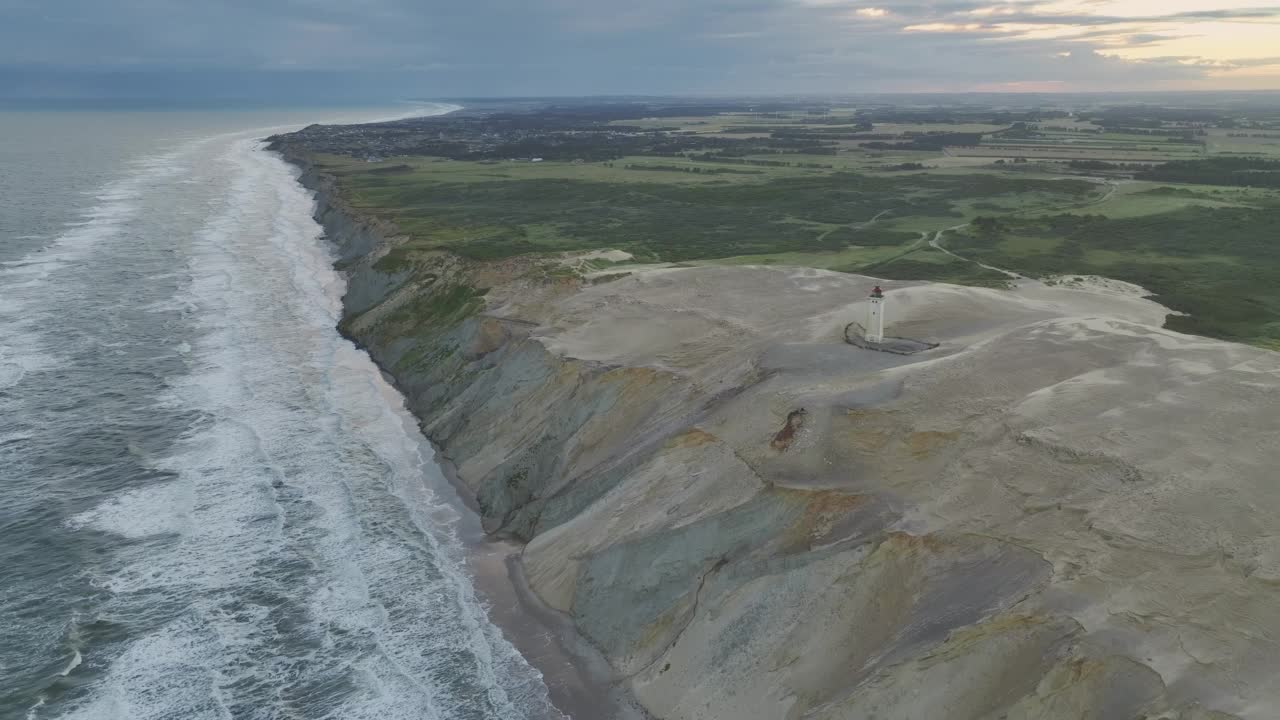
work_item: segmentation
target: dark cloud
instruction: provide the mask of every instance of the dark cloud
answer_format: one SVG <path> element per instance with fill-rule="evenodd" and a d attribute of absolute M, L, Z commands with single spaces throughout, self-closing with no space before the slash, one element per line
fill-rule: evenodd
<path fill-rule="evenodd" d="M 1234 68 L 1240 68 L 1280 66 L 1280 56 L 1274 56 L 1272 57 L 1250 58 L 1231 59 L 1217 62 L 1219 65 Z"/>
<path fill-rule="evenodd" d="M 1078 26 L 1082 28 L 1094 28 L 1113 25 L 1189 25 L 1210 20 L 1229 21 L 1235 20 L 1280 19 L 1280 7 L 1242 10 L 1201 11 L 1139 17 L 1084 14 L 1072 14 L 1026 11 L 1004 12 L 988 16 L 966 17 L 962 13 L 945 16 L 948 21 L 973 23 L 987 29 L 1016 24 L 1050 26 Z"/>
<path fill-rule="evenodd" d="M 1140 33 L 1126 36 L 1124 40 L 1126 45 L 1135 47 L 1156 44 L 1175 39 L 1177 36 L 1149 33 Z"/>
<path fill-rule="evenodd" d="M 1178 13 L 1167 17 L 1177 19 L 1224 19 L 1222 20 L 1269 18 L 1280 17 L 1280 7 L 1254 8 L 1217 10 L 1194 11 Z"/>
<path fill-rule="evenodd" d="M 1098 52 L 1109 47 L 1157 46 L 1206 22 L 1268 22 L 1280 18 L 1280 7 L 1184 12 L 1143 18 L 1043 11 L 1035 2 L 982 2 L 959 0 L 407 0 L 0 0 L 0 94 L 99 92 L 103 93 L 276 92 L 270 88 L 357 96 L 705 92 L 764 92 L 943 90 L 1036 83 L 1060 83 L 1080 89 L 1148 88 L 1190 82 L 1227 63 L 1177 60 L 1122 60 Z M 1047 41 L 1028 36 L 1025 27 L 1079 30 L 1070 36 Z"/>

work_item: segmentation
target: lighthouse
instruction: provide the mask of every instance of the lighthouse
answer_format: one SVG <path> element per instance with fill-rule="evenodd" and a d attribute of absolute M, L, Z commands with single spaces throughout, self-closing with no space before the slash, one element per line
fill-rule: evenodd
<path fill-rule="evenodd" d="M 884 339 L 884 295 L 880 286 L 876 286 L 869 297 L 868 313 L 865 336 L 866 341 L 874 343 L 882 343 Z"/>

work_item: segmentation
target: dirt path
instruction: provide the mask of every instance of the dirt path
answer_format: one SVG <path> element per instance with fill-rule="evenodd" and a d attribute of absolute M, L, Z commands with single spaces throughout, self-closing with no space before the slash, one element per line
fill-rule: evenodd
<path fill-rule="evenodd" d="M 1099 197 L 1082 203 L 1071 205 L 1063 209 L 1068 209 L 1086 207 L 1102 204 L 1112 199 L 1117 191 L 1120 184 L 1119 181 L 1108 178 L 1103 178 L 1088 176 L 1068 176 L 1057 176 L 1051 179 L 1062 180 L 1085 180 L 1092 183 L 1107 186 L 1107 190 Z"/>
<path fill-rule="evenodd" d="M 1100 198 L 1097 200 L 1086 204 L 1088 205 L 1095 205 L 1105 203 L 1113 197 L 1118 189 L 1119 183 L 1112 180 L 1103 180 L 1108 186 L 1107 192 Z"/>
<path fill-rule="evenodd" d="M 867 221 L 860 223 L 853 223 L 846 226 L 854 230 L 860 230 L 870 227 L 882 217 L 892 211 L 890 208 L 879 212 Z M 817 241 L 820 242 L 826 238 L 829 234 L 835 230 L 845 226 L 840 226 L 826 231 L 822 233 L 818 236 Z"/>
<path fill-rule="evenodd" d="M 937 231 L 929 242 L 929 246 L 935 249 L 962 261 L 973 263 L 983 268 L 1001 273 L 1016 281 L 1020 284 L 1025 282 L 1030 283 L 1040 282 L 1012 271 L 986 264 L 958 254 L 942 246 L 940 242 L 944 233 L 958 230 L 968 227 L 967 223 Z"/>
<path fill-rule="evenodd" d="M 937 231 L 929 241 L 929 246 L 962 261 L 974 263 L 980 267 L 1003 274 L 1015 281 L 1020 286 L 1027 284 L 1043 284 L 1038 280 L 1027 277 L 1013 271 L 983 263 L 959 254 L 942 246 L 941 241 L 944 233 L 961 230 L 969 225 L 965 223 Z M 1087 207 L 1104 203 L 1111 199 L 1118 189 L 1119 183 L 1109 179 L 1100 179 L 1100 183 L 1108 186 L 1107 190 L 1101 197 L 1073 207 Z M 919 241 L 911 247 L 915 248 Z"/>
<path fill-rule="evenodd" d="M 859 229 L 863 229 L 870 226 L 876 222 L 882 217 L 892 211 L 890 208 L 879 212 L 869 220 L 856 226 Z"/>

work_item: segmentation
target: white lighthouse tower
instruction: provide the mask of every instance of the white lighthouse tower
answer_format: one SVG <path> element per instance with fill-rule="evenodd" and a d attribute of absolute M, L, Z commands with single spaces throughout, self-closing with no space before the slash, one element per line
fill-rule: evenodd
<path fill-rule="evenodd" d="M 868 314 L 865 337 L 866 341 L 874 343 L 882 343 L 884 339 L 884 296 L 881 288 L 876 286 L 869 297 Z"/>

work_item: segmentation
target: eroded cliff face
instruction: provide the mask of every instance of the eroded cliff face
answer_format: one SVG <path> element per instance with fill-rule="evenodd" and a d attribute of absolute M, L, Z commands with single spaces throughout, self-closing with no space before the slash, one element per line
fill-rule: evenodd
<path fill-rule="evenodd" d="M 1280 486 L 1275 483 L 1280 425 L 1280 363 L 1274 353 L 1159 330 L 1165 310 L 1141 298 L 1041 286 L 1012 292 L 909 283 L 886 284 L 893 333 L 942 343 L 936 350 L 904 358 L 844 344 L 843 327 L 861 317 L 871 278 L 800 269 L 755 267 L 660 269 L 602 282 L 556 274 L 529 260 L 481 267 L 441 253 L 378 264 L 396 245 L 395 231 L 347 212 L 320 178 L 306 174 L 351 280 L 343 328 L 393 374 L 425 430 L 476 495 L 487 528 L 528 542 L 522 558 L 531 588 L 548 604 L 569 614 L 655 716 L 666 719 L 892 719 L 1272 718 L 1280 704 Z"/>

